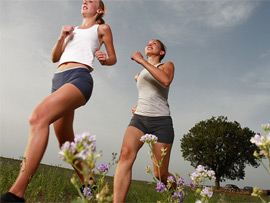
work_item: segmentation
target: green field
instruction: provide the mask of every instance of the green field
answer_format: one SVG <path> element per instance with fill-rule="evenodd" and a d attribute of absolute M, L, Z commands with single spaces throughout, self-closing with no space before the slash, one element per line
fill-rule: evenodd
<path fill-rule="evenodd" d="M 70 202 L 78 197 L 77 191 L 71 183 L 70 179 L 75 172 L 70 169 L 61 168 L 56 166 L 45 165 L 41 164 L 35 176 L 29 185 L 25 195 L 26 202 Z M 127 197 L 127 202 L 156 202 L 161 199 L 161 195 L 155 191 L 155 185 L 152 183 L 141 181 L 133 180 Z M 15 180 L 18 174 L 21 161 L 7 158 L 0 157 L 0 188 L 1 194 L 7 192 L 9 188 Z M 261 202 L 258 198 L 243 194 L 236 194 L 220 192 L 214 192 L 214 194 L 210 201 L 211 202 Z M 187 187 L 185 191 L 187 195 L 184 202 L 195 202 L 194 192 Z M 109 184 L 112 192 L 113 181 L 113 177 L 106 177 L 106 180 Z M 263 198 L 269 202 L 270 198 L 264 195 Z"/>

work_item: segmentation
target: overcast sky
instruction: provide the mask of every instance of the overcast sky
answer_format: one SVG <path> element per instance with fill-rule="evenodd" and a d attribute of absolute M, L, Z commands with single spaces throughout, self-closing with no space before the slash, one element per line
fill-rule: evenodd
<path fill-rule="evenodd" d="M 105 153 L 98 163 L 110 162 L 111 153 L 115 152 L 119 154 L 124 133 L 132 115 L 130 110 L 137 103 L 137 91 L 134 76 L 143 69 L 134 62 L 130 60 L 130 56 L 136 51 L 144 52 L 144 47 L 149 40 L 157 38 L 164 42 L 168 49 L 164 62 L 171 61 L 175 64 L 175 77 L 170 89 L 169 100 L 176 135 L 171 157 L 170 170 L 171 174 L 177 172 L 189 182 L 188 174 L 195 170 L 188 161 L 183 160 L 180 150 L 180 139 L 199 121 L 222 115 L 227 116 L 229 121 L 238 121 L 242 127 L 247 127 L 256 132 L 262 133 L 261 123 L 270 123 L 270 1 L 256 0 L 113 0 L 104 0 L 107 7 L 107 13 L 104 20 L 111 26 L 118 62 L 112 67 L 103 67 L 95 60 L 95 69 L 92 73 L 94 80 L 94 90 L 91 98 L 87 105 L 78 109 L 75 116 L 74 127 L 76 134 L 87 130 L 97 136 L 97 148 Z M 35 106 L 45 97 L 50 94 L 52 77 L 58 65 L 51 62 L 51 51 L 60 33 L 62 25 L 80 25 L 82 20 L 80 12 L 82 0 L 1 0 L 1 43 L 0 47 L 1 71 L 1 156 L 15 158 L 22 157 L 27 143 L 29 129 L 28 118 Z M 241 187 L 248 185 L 269 189 L 269 177 L 262 167 L 255 169 L 247 166 L 245 180 L 222 182 L 221 187 L 228 183 L 234 183 Z M 140 152 L 133 168 L 133 179 L 144 180 L 151 180 L 150 176 L 145 173 L 145 166 L 151 163 L 148 157 L 148 147 L 144 146 Z M 49 145 L 42 161 L 43 163 L 68 167 L 57 155 L 59 150 L 57 141 L 51 126 Z M 115 167 L 112 167 L 110 175 L 114 174 Z"/>

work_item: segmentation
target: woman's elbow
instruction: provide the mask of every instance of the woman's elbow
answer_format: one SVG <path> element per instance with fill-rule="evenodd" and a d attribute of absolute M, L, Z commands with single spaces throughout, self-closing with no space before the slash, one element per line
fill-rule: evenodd
<path fill-rule="evenodd" d="M 55 63 L 59 61 L 59 59 L 53 56 L 52 55 L 51 60 L 54 64 Z"/>
<path fill-rule="evenodd" d="M 171 83 L 171 81 L 167 80 L 169 81 L 163 81 L 162 83 L 165 87 L 169 87 Z"/>
<path fill-rule="evenodd" d="M 117 62 L 117 58 L 118 57 L 114 56 L 112 61 L 112 65 L 115 65 Z"/>

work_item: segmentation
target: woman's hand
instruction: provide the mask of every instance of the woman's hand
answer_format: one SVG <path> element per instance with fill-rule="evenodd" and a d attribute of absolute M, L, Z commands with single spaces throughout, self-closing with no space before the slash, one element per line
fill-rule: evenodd
<path fill-rule="evenodd" d="M 144 59 L 142 54 L 140 54 L 142 53 L 138 51 L 134 53 L 131 57 L 131 59 L 135 61 L 140 64 L 141 64 L 141 63 Z"/>
<path fill-rule="evenodd" d="M 74 29 L 74 27 L 69 25 L 63 25 L 62 28 L 60 36 L 57 41 L 57 42 L 54 47 L 52 51 L 52 58 L 51 58 L 53 63 L 55 63 L 59 61 L 63 52 L 64 52 L 65 46 L 65 38 L 71 34 L 72 34 L 72 33 Z"/>
<path fill-rule="evenodd" d="M 65 38 L 64 39 L 68 36 L 71 35 L 74 30 L 74 27 L 69 25 L 63 25 L 62 28 L 61 33 L 61 37 Z"/>
<path fill-rule="evenodd" d="M 137 108 L 137 104 L 136 106 L 132 108 L 132 111 L 133 115 L 134 115 Z"/>
<path fill-rule="evenodd" d="M 107 57 L 105 52 L 101 51 L 96 47 L 95 50 L 96 48 L 95 56 L 99 61 L 101 65 L 106 65 L 107 64 L 106 57 Z"/>

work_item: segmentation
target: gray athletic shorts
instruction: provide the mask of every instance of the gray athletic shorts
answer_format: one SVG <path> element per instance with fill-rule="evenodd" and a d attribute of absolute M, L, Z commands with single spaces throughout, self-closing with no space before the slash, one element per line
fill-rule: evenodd
<path fill-rule="evenodd" d="M 58 89 L 65 84 L 70 83 L 74 85 L 81 91 L 84 96 L 86 100 L 86 102 L 88 101 L 92 93 L 93 85 L 93 80 L 89 70 L 87 68 L 83 67 L 75 67 L 77 68 L 73 68 L 62 71 L 56 72 L 52 80 L 52 88 L 51 92 L 53 93 L 54 92 Z"/>
<path fill-rule="evenodd" d="M 153 117 L 143 116 L 135 114 L 132 118 L 128 126 L 132 126 L 137 128 L 143 132 L 145 134 L 151 134 L 157 136 L 158 138 L 157 142 L 169 144 L 172 144 L 174 140 L 174 130 L 171 116 L 167 116 Z"/>

